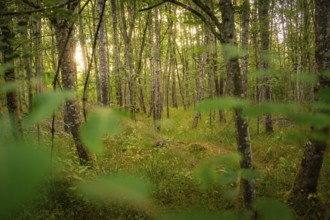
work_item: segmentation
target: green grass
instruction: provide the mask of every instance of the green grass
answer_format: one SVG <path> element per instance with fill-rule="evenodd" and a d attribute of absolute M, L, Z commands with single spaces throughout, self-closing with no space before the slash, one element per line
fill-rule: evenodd
<path fill-rule="evenodd" d="M 226 112 L 227 123 L 218 123 L 218 114 L 210 127 L 210 119 L 209 114 L 203 114 L 197 129 L 191 129 L 194 114 L 192 111 L 186 112 L 182 110 L 171 109 L 171 119 L 165 119 L 162 124 L 162 129 L 160 133 L 153 129 L 152 120 L 144 115 L 137 115 L 137 121 L 125 120 L 121 122 L 123 129 L 121 134 L 105 137 L 104 142 L 106 149 L 103 155 L 95 157 L 96 166 L 94 170 L 79 166 L 72 141 L 69 135 L 62 132 L 56 134 L 55 157 L 57 170 L 42 188 L 41 193 L 34 202 L 26 206 L 25 211 L 18 215 L 18 219 L 150 219 L 162 213 L 186 210 L 200 210 L 208 212 L 221 212 L 226 210 L 239 211 L 240 207 L 238 202 L 239 198 L 235 196 L 236 183 L 226 185 L 216 184 L 206 189 L 201 187 L 201 180 L 196 177 L 195 172 L 196 168 L 218 156 L 232 152 L 236 152 L 236 146 L 234 122 L 232 118 L 232 113 Z M 257 136 L 256 131 L 256 119 L 249 119 L 255 169 L 261 174 L 256 180 L 258 197 L 270 197 L 285 202 L 292 185 L 296 171 L 302 157 L 304 140 L 293 141 L 287 135 L 305 129 L 296 127 L 292 124 L 284 127 L 276 126 L 273 134 L 269 135 L 262 132 Z M 88 198 L 76 193 L 76 185 L 82 182 L 90 181 L 100 175 L 119 173 L 137 175 L 146 178 L 151 184 L 150 199 L 153 207 L 148 210 L 142 210 L 117 202 L 110 201 L 94 202 Z M 326 158 L 326 164 L 321 176 L 320 191 L 322 198 L 329 204 L 330 189 L 326 182 L 330 181 L 329 158 Z M 261 131 L 264 124 L 260 124 Z M 44 133 L 45 137 L 50 135 Z"/>

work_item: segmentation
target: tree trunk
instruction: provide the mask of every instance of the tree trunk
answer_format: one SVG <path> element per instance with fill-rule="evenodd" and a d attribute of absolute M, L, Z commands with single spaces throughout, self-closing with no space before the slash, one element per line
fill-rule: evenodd
<path fill-rule="evenodd" d="M 23 63 L 25 71 L 27 81 L 28 101 L 28 108 L 30 113 L 32 109 L 32 107 L 33 93 L 31 81 L 32 77 L 31 58 L 32 53 L 30 53 L 31 48 L 29 48 L 29 44 L 25 43 L 23 43 L 22 46 Z M 25 41 L 28 40 L 28 21 L 29 23 L 28 17 L 24 16 L 23 16 L 18 20 L 19 30 L 20 36 L 23 42 Z M 25 92 L 24 90 L 23 93 Z"/>
<path fill-rule="evenodd" d="M 116 0 L 111 0 L 112 23 L 113 29 L 113 38 L 114 42 L 113 45 L 114 49 L 115 67 L 114 69 L 115 73 L 116 97 L 117 99 L 117 104 L 121 107 L 123 107 L 123 102 L 122 85 L 120 73 L 120 61 L 118 33 L 117 22 L 117 11 Z"/>
<path fill-rule="evenodd" d="M 242 156 L 241 165 L 240 163 L 241 168 L 249 169 L 253 169 L 252 162 L 252 154 L 250 138 L 248 124 L 247 120 L 242 116 L 242 109 L 238 107 L 235 111 L 235 122 L 237 134 L 236 135 L 238 150 Z M 220 0 L 220 4 L 221 12 L 223 23 L 223 43 L 237 46 L 236 39 L 236 33 L 235 28 L 233 7 L 230 0 Z M 241 73 L 241 69 L 239 65 L 238 58 L 227 59 L 227 69 L 228 75 L 232 75 L 233 87 L 234 85 L 233 92 L 234 96 L 238 97 L 242 97 L 244 93 L 242 85 Z M 244 200 L 244 206 L 247 208 L 251 208 L 252 203 L 255 197 L 255 181 L 253 180 L 242 179 L 243 196 Z"/>
<path fill-rule="evenodd" d="M 51 19 L 53 25 L 54 25 L 57 44 L 56 44 L 59 56 L 63 55 L 57 59 L 62 59 L 61 72 L 62 83 L 63 89 L 74 91 L 76 91 L 76 74 L 77 76 L 76 62 L 74 58 L 75 46 L 72 36 L 69 37 L 66 45 L 66 41 L 71 28 L 68 20 L 55 18 L 56 19 Z M 73 99 L 66 101 L 65 105 L 67 110 L 69 126 L 70 131 L 74 140 L 79 159 L 81 164 L 86 164 L 91 161 L 90 155 L 84 147 L 82 143 L 79 135 L 79 131 L 81 124 L 81 120 L 80 107 L 77 98 L 73 98 Z"/>
<path fill-rule="evenodd" d="M 103 13 L 105 5 L 105 0 L 98 0 L 97 3 L 98 7 L 97 7 L 100 21 L 99 36 L 98 34 L 99 40 L 99 53 L 100 69 L 100 73 L 101 93 L 101 99 L 102 103 L 105 107 L 109 105 L 109 76 L 107 67 L 106 40 L 106 33 L 105 28 L 106 30 L 105 23 L 106 19 L 105 18 L 105 13 Z"/>
<path fill-rule="evenodd" d="M 3 55 L 3 63 L 10 65 L 4 73 L 4 78 L 6 83 L 12 83 L 16 81 L 16 78 L 14 66 L 14 62 L 15 52 L 13 43 L 15 36 L 11 29 L 12 29 L 12 23 L 11 18 L 7 16 L 0 17 L 1 24 L 0 22 L 1 36 L 1 46 L 0 48 Z M 16 139 L 23 136 L 23 131 L 19 112 L 19 108 L 17 98 L 17 93 L 16 89 L 11 90 L 6 93 L 7 106 L 9 114 L 13 134 Z M 6 11 L 7 10 L 7 6 L 4 2 L 0 2 L 0 8 Z"/>
<path fill-rule="evenodd" d="M 317 194 L 317 187 L 324 156 L 327 145 L 327 140 L 322 141 L 313 139 L 309 139 L 311 140 L 306 144 L 304 154 L 293 187 L 291 194 L 290 201 L 297 214 L 300 216 L 307 216 L 307 219 L 327 219 Z M 329 89 L 330 85 L 330 79 L 319 74 L 330 69 L 330 58 L 328 54 L 330 50 L 330 1 L 326 0 L 315 0 L 315 13 L 316 17 L 315 28 L 315 44 L 316 48 L 315 55 L 317 71 L 319 75 L 318 82 L 315 88 L 316 92 L 322 89 Z M 329 127 L 321 130 L 312 129 L 312 131 L 317 132 L 329 137 Z M 321 98 L 316 101 L 329 102 Z M 324 113 L 329 114 L 329 111 Z"/>
<path fill-rule="evenodd" d="M 125 59 L 127 63 L 128 69 L 126 70 L 127 74 L 128 81 L 129 99 L 128 107 L 131 113 L 132 118 L 135 118 L 135 83 L 136 75 L 134 71 L 133 57 L 131 40 L 132 36 L 132 32 L 134 27 L 135 13 L 135 7 L 136 2 L 133 3 L 132 8 L 129 7 L 128 11 L 130 16 L 128 20 L 129 27 L 127 27 L 124 2 L 120 2 L 120 8 L 122 23 L 122 31 L 121 31 L 124 41 L 124 49 Z"/>
<path fill-rule="evenodd" d="M 248 68 L 248 51 L 249 31 L 249 25 L 250 9 L 250 5 L 249 0 L 244 0 L 243 3 L 243 10 L 241 18 L 242 26 L 242 33 L 241 42 L 244 55 L 242 57 L 242 77 L 243 89 L 245 97 L 247 97 L 248 93 L 248 82 L 247 78 Z"/>
<path fill-rule="evenodd" d="M 261 0 L 263 1 L 259 1 L 259 20 L 260 24 L 261 52 L 262 55 L 261 60 L 261 70 L 265 72 L 267 75 L 262 78 L 262 84 L 263 82 L 262 90 L 263 94 L 264 92 L 265 101 L 269 102 L 270 100 L 271 102 L 271 88 L 270 83 L 271 79 L 269 75 L 269 13 L 269 0 Z M 266 133 L 272 133 L 273 131 L 273 126 L 272 117 L 270 114 L 266 114 L 265 123 L 265 129 Z"/>
<path fill-rule="evenodd" d="M 156 9 L 154 18 L 155 20 L 155 38 L 156 36 L 155 45 L 155 72 L 154 77 L 155 97 L 154 113 L 153 115 L 155 128 L 158 130 L 161 128 L 160 123 L 162 112 L 162 96 L 161 92 L 162 86 L 161 78 L 162 80 L 161 61 L 161 51 L 160 45 L 161 47 L 160 36 L 160 28 L 158 14 L 158 9 Z"/>
<path fill-rule="evenodd" d="M 201 54 L 198 54 L 198 66 L 199 72 L 197 90 L 197 104 L 201 102 L 203 98 L 204 83 L 205 69 L 205 58 L 206 54 L 203 50 Z M 201 117 L 201 115 L 199 111 L 198 110 L 195 114 L 192 127 L 195 128 L 197 128 L 198 122 Z M 198 30 L 196 35 L 197 41 L 197 46 L 200 47 L 202 46 L 200 42 L 200 39 L 199 32 Z"/>

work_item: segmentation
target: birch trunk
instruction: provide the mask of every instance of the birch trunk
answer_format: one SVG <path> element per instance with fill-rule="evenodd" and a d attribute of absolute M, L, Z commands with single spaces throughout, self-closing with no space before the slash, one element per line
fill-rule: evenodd
<path fill-rule="evenodd" d="M 97 3 L 97 7 L 100 21 L 99 36 L 98 34 L 99 40 L 99 50 L 100 72 L 101 95 L 101 99 L 103 106 L 108 106 L 109 104 L 109 76 L 107 64 L 107 57 L 106 48 L 107 50 L 106 43 L 106 30 L 105 23 L 106 25 L 105 13 L 103 13 L 103 12 L 105 5 L 105 0 L 98 0 Z"/>

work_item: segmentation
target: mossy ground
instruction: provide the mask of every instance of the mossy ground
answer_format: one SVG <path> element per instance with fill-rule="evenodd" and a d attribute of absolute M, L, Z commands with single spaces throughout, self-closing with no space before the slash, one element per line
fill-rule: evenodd
<path fill-rule="evenodd" d="M 56 133 L 54 155 L 54 159 L 59 169 L 48 182 L 38 197 L 32 204 L 27 206 L 24 213 L 20 213 L 18 218 L 25 219 L 147 219 L 162 213 L 181 210 L 203 210 L 208 212 L 230 210 L 235 211 L 239 210 L 238 198 L 230 194 L 234 186 L 217 184 L 207 189 L 202 188 L 198 179 L 194 174 L 196 167 L 217 156 L 236 151 L 236 144 L 234 123 L 231 112 L 226 112 L 227 123 L 218 122 L 218 115 L 203 114 L 197 128 L 192 130 L 193 112 L 185 112 L 181 110 L 171 109 L 171 119 L 163 119 L 161 132 L 154 131 L 152 120 L 144 115 L 137 115 L 136 121 L 130 120 L 123 120 L 121 124 L 123 129 L 119 135 L 105 137 L 104 142 L 106 149 L 103 155 L 95 157 L 95 169 L 89 169 L 79 166 L 70 136 L 63 132 Z M 275 198 L 281 201 L 285 202 L 292 186 L 297 168 L 301 160 L 305 137 L 293 135 L 305 130 L 289 122 L 284 124 L 277 122 L 275 117 L 275 132 L 271 135 L 263 133 L 263 124 L 260 124 L 260 135 L 256 131 L 256 119 L 249 119 L 254 164 L 255 168 L 260 174 L 256 181 L 257 185 L 257 196 Z M 105 202 L 94 203 L 85 198 L 79 196 L 75 193 L 75 185 L 80 182 L 89 180 L 99 175 L 107 174 L 109 173 L 121 173 L 138 175 L 146 178 L 152 183 L 151 199 L 154 203 L 153 208 L 149 213 L 115 203 Z M 327 153 L 319 186 L 320 195 L 323 201 L 330 207 L 330 189 L 329 184 L 330 178 L 329 151 Z"/>

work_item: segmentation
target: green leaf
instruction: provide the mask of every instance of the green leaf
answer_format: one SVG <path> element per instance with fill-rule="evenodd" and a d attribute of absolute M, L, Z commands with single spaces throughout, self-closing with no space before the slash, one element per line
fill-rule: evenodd
<path fill-rule="evenodd" d="M 226 185 L 236 183 L 239 176 L 237 171 L 234 171 L 230 170 L 228 171 L 222 171 L 219 173 L 218 174 L 218 180 L 222 185 Z"/>
<path fill-rule="evenodd" d="M 328 126 L 330 126 L 330 117 L 328 114 L 320 113 L 297 113 L 295 114 L 289 114 L 288 117 L 292 120 L 298 123 L 304 124 L 310 126 L 312 126 L 318 130 L 322 129 Z"/>
<path fill-rule="evenodd" d="M 224 167 L 227 169 L 238 169 L 240 165 L 241 157 L 239 153 L 235 152 L 233 153 L 228 153 L 224 155 L 222 155 L 214 159 L 213 162 L 214 164 L 223 166 Z"/>
<path fill-rule="evenodd" d="M 13 91 L 18 88 L 19 88 L 20 84 L 20 82 L 6 82 L 8 83 L 4 83 L 0 84 L 0 93 L 5 93 Z"/>
<path fill-rule="evenodd" d="M 330 79 L 330 72 L 328 69 L 327 71 L 323 71 L 321 74 L 321 76 L 322 76 L 326 78 Z"/>
<path fill-rule="evenodd" d="M 11 63 L 7 63 L 3 64 L 0 64 L 0 76 L 4 74 L 7 70 L 11 69 L 13 66 Z"/>
<path fill-rule="evenodd" d="M 312 104 L 311 102 L 311 107 L 317 110 L 321 110 L 321 111 L 325 110 L 326 111 L 330 110 L 330 103 L 320 102 L 313 102 Z"/>
<path fill-rule="evenodd" d="M 44 92 L 39 94 L 34 98 L 33 103 L 32 112 L 26 117 L 25 122 L 27 126 L 31 126 L 52 115 L 54 111 L 56 111 L 64 102 L 64 101 L 73 97 L 74 97 L 74 93 L 73 92 L 65 91 L 47 91 L 49 92 Z"/>
<path fill-rule="evenodd" d="M 88 149 L 90 151 L 96 154 L 100 154 L 103 152 L 102 137 L 107 134 L 118 134 L 121 130 L 119 123 L 119 117 L 123 114 L 111 110 L 105 109 L 100 108 L 95 111 L 88 119 L 87 121 L 82 127 L 80 134 L 82 140 Z"/>
<path fill-rule="evenodd" d="M 254 205 L 257 211 L 257 212 L 261 217 L 261 219 L 266 220 L 276 220 L 280 219 L 283 220 L 293 220 L 293 216 L 291 211 L 289 207 L 286 205 L 276 200 L 271 199 L 261 198 L 262 199 L 257 199 L 257 200 Z"/>
<path fill-rule="evenodd" d="M 238 49 L 237 45 L 230 44 L 226 44 L 222 46 L 222 48 L 223 52 L 228 59 L 237 59 L 243 55 L 243 51 L 239 48 Z"/>
<path fill-rule="evenodd" d="M 223 110 L 228 109 L 243 107 L 249 103 L 245 100 L 232 97 L 222 97 L 224 98 L 209 99 L 201 102 L 196 108 L 196 110 L 201 112 L 206 111 L 216 110 L 223 109 Z"/>
<path fill-rule="evenodd" d="M 302 106 L 298 104 L 294 104 L 278 103 L 264 103 L 256 105 L 250 106 L 249 106 L 243 110 L 243 114 L 246 116 L 254 117 L 261 116 L 268 113 L 271 114 L 281 114 L 285 115 L 302 110 Z"/>
<path fill-rule="evenodd" d="M 255 179 L 259 177 L 260 177 L 260 173 L 256 170 L 252 169 L 240 169 L 241 175 L 242 178 L 248 180 Z"/>
<path fill-rule="evenodd" d="M 206 189 L 216 183 L 217 178 L 217 174 L 214 169 L 210 164 L 204 164 L 202 165 L 197 167 L 195 170 L 194 174 L 196 178 L 200 181 L 202 189 Z"/>
<path fill-rule="evenodd" d="M 330 101 L 330 88 L 322 88 L 324 89 L 320 89 L 316 94 L 316 96 L 320 98 L 321 100 Z"/>
<path fill-rule="evenodd" d="M 2 139 L 2 146 L 0 146 L 0 159 L 1 163 L 0 172 L 0 219 L 8 219 L 9 215 L 13 214 L 13 213 L 22 211 L 23 205 L 33 200 L 37 195 L 38 190 L 44 181 L 46 176 L 50 171 L 50 155 L 40 150 L 36 150 L 35 147 L 29 145 L 23 142 L 15 141 L 17 142 L 10 142 L 4 143 Z"/>
<path fill-rule="evenodd" d="M 317 81 L 317 76 L 309 73 L 301 73 L 299 74 L 295 74 L 294 77 L 297 81 L 299 81 L 303 83 L 310 84 L 315 84 Z"/>
<path fill-rule="evenodd" d="M 82 193 L 88 197 L 96 201 L 108 201 L 123 202 L 129 205 L 139 208 L 144 209 L 148 209 L 151 204 L 149 199 L 150 191 L 150 183 L 145 180 L 138 177 L 131 176 L 117 175 L 113 175 L 111 176 L 103 177 L 96 180 L 92 182 L 86 183 L 82 183 L 78 185 L 78 192 Z"/>

